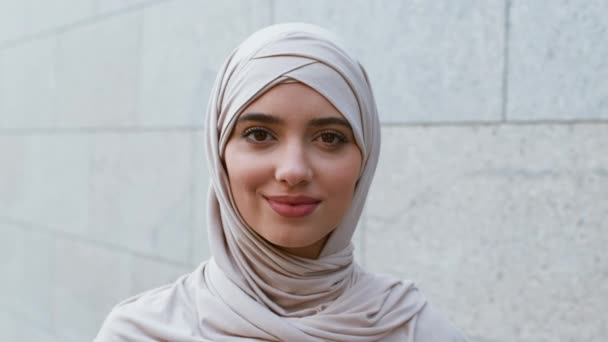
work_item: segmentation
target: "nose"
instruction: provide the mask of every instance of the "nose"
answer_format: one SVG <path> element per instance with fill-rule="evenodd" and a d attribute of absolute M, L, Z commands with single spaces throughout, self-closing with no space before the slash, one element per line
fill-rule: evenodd
<path fill-rule="evenodd" d="M 298 185 L 305 184 L 311 181 L 313 176 L 313 170 L 309 159 L 304 148 L 298 143 L 293 143 L 286 146 L 278 157 L 276 166 L 275 175 L 276 180 L 291 187 Z"/>

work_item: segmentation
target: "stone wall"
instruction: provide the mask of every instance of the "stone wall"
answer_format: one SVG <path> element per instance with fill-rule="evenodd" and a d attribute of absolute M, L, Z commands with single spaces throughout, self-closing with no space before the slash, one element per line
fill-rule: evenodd
<path fill-rule="evenodd" d="M 383 126 L 383 147 L 379 168 L 356 239 L 356 259 L 369 269 L 415 280 L 431 300 L 474 341 L 604 341 L 608 336 L 605 310 L 608 302 L 608 187 L 608 3 L 534 0 L 342 1 L 60 0 L 0 1 L 0 294 L 0 341 L 90 341 L 111 307 L 126 296 L 172 281 L 209 257 L 205 228 L 206 174 L 202 142 L 203 116 L 210 88 L 223 58 L 252 31 L 274 22 L 303 21 L 320 24 L 341 35 L 367 68 L 376 93 Z"/>

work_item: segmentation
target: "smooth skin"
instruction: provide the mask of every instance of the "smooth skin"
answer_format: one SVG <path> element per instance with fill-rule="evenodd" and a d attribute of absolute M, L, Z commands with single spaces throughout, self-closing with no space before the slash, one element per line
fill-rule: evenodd
<path fill-rule="evenodd" d="M 251 228 L 270 243 L 292 254 L 307 258 L 317 258 L 330 234 L 338 225 L 351 205 L 362 162 L 362 158 L 349 123 L 336 108 L 321 95 L 311 88 L 301 83 L 283 83 L 272 88 L 243 110 L 237 121 L 225 148 L 224 159 L 233 197 L 240 215 Z M 274 198 L 303 198 L 313 200 L 315 204 L 312 212 L 296 217 L 285 215 L 273 208 L 284 204 L 273 202 Z"/>

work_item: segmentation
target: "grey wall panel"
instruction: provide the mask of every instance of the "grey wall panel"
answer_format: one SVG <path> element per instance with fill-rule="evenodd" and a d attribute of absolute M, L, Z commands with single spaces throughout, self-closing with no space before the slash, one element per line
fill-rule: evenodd
<path fill-rule="evenodd" d="M 40 327 L 32 324 L 11 313 L 0 311 L 0 339 L 4 341 L 26 341 L 49 342 L 58 342 L 62 341 L 54 335 L 51 331 L 43 327 Z"/>
<path fill-rule="evenodd" d="M 116 133 L 98 134 L 92 145 L 91 160 L 91 171 L 89 181 L 89 222 L 87 235 L 98 241 L 102 241 L 138 252 L 181 263 L 189 263 L 190 242 L 192 231 L 192 168 L 190 136 L 181 132 L 162 133 L 124 134 Z"/>
<path fill-rule="evenodd" d="M 508 118 L 514 120 L 537 120 L 548 119 L 563 120 L 608 119 L 608 37 L 608 22 L 606 18 L 608 3 L 602 0 L 578 2 L 564 1 L 548 2 L 512 0 L 510 31 L 508 79 Z"/>
<path fill-rule="evenodd" d="M 250 33 L 270 23 L 268 5 L 269 1 L 234 1 L 215 3 L 211 7 L 208 1 L 174 1 L 149 8 L 143 11 L 144 17 L 141 65 L 139 78 L 141 86 L 139 92 L 139 122 L 143 125 L 163 126 L 180 125 L 203 125 L 208 96 L 222 62 L 236 46 Z"/>
<path fill-rule="evenodd" d="M 55 102 L 57 93 L 55 68 L 56 64 L 55 51 L 56 42 L 55 36 L 24 43 L 13 48 L 0 51 L 0 129 L 27 127 L 51 127 L 55 118 Z"/>
<path fill-rule="evenodd" d="M 5 0 L 0 2 L 0 47 L 7 43 L 17 43 L 22 39 L 26 39 L 31 36 L 34 36 L 76 23 L 93 17 L 95 10 L 95 0 L 70 0 L 48 1 L 43 0 L 15 1 Z"/>
<path fill-rule="evenodd" d="M 607 332 L 601 312 L 608 301 L 608 262 L 603 254 L 603 247 L 608 241 L 608 153 L 608 125 L 566 125 L 387 128 L 383 130 L 385 141 L 379 169 L 367 204 L 366 241 L 366 263 L 372 270 L 390 273 L 416 281 L 433 302 L 445 308 L 451 318 L 472 337 L 490 341 L 540 341 L 573 340 L 600 341 Z"/>
<path fill-rule="evenodd" d="M 51 331 L 52 321 L 52 281 L 54 277 L 54 271 L 52 266 L 53 246 L 53 239 L 47 234 L 29 230 L 17 225 L 0 223 L 0 271 L 2 275 L 0 286 L 0 291 L 4 294 L 0 298 L 0 311 L 12 316 L 14 321 L 18 320 L 31 326 L 31 331 L 42 335 L 46 331 Z M 7 341 L 12 339 L 2 339 Z"/>
<path fill-rule="evenodd" d="M 304 21 L 318 24 L 335 31 L 353 49 L 369 72 L 375 90 L 382 122 L 387 123 L 454 121 L 496 121 L 501 119 L 501 98 L 503 63 L 504 1 L 388 1 L 275 1 L 275 22 Z"/>
<path fill-rule="evenodd" d="M 0 199 L 0 215 L 5 222 L 19 222 L 71 234 L 84 235 L 88 224 L 89 170 L 90 149 L 89 137 L 73 135 L 64 136 L 58 135 L 0 135 L 0 184 L 2 188 Z"/>
<path fill-rule="evenodd" d="M 192 180 L 191 139 L 188 133 L 111 133 L 55 135 L 9 136 L 0 137 L 0 149 L 14 152 L 1 154 L 0 159 L 5 167 L 0 168 L 3 189 L 1 198 L 0 215 L 10 222 L 21 222 L 38 228 L 100 242 L 137 252 L 184 263 L 189 262 L 192 227 Z"/>
<path fill-rule="evenodd" d="M 137 123 L 138 75 L 142 17 L 140 13 L 134 12 L 117 16 L 60 34 L 57 39 L 57 78 L 56 107 L 54 115 L 55 126 L 81 127 L 108 126 L 132 126 Z"/>
<path fill-rule="evenodd" d="M 0 275 L 0 293 L 0 340 L 71 341 L 91 340 L 112 306 L 130 295 L 172 281 L 211 256 L 207 245 L 206 214 L 208 179 L 203 142 L 203 117 L 211 85 L 221 62 L 236 44 L 256 29 L 273 22 L 310 21 L 336 31 L 368 67 L 384 124 L 383 148 L 378 173 L 354 240 L 356 259 L 368 269 L 414 279 L 429 298 L 475 341 L 603 341 L 608 332 L 602 321 L 608 290 L 605 258 L 608 180 L 605 67 L 606 6 L 602 1 L 541 3 L 536 1 L 298 1 L 242 0 L 219 3 L 195 0 L 111 0 L 43 2 L 37 1 L 0 1 Z M 572 125 L 561 120 L 587 121 Z"/>

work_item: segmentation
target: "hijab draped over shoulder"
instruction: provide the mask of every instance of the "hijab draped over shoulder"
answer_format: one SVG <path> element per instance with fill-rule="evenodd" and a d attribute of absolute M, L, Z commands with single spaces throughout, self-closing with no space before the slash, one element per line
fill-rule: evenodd
<path fill-rule="evenodd" d="M 123 302 L 115 308 L 98 336 L 100 342 L 106 336 L 120 337 L 115 340 L 158 341 L 232 341 L 236 340 L 291 341 L 337 341 L 350 342 L 383 340 L 398 328 L 411 342 L 417 316 L 427 303 L 412 283 L 391 277 L 367 273 L 354 262 L 351 239 L 359 220 L 378 160 L 380 145 L 380 128 L 376 106 L 369 81 L 363 68 L 337 41 L 328 31 L 310 24 L 281 24 L 268 27 L 255 33 L 232 52 L 221 68 L 214 85 L 207 112 L 206 131 L 206 150 L 211 182 L 208 201 L 208 229 L 212 258 L 174 283 L 144 293 Z M 222 161 L 223 152 L 237 117 L 243 109 L 272 87 L 283 82 L 300 82 L 314 89 L 336 107 L 351 125 L 363 162 L 352 205 L 339 225 L 332 233 L 317 260 L 291 255 L 275 247 L 256 234 L 241 218 L 231 197 L 230 184 Z"/>

